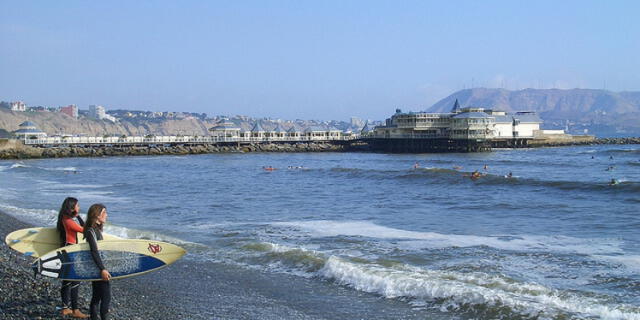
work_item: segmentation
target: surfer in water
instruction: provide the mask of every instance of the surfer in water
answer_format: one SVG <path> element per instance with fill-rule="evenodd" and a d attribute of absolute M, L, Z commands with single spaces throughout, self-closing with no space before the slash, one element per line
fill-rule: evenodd
<path fill-rule="evenodd" d="M 102 233 L 103 227 L 107 219 L 107 211 L 105 206 L 101 204 L 93 204 L 89 209 L 87 216 L 87 221 L 84 233 L 85 239 L 89 244 L 92 258 L 99 270 L 101 275 L 102 281 L 92 281 L 92 296 L 90 304 L 90 312 L 92 320 L 102 319 L 103 320 L 108 320 L 109 307 L 110 303 L 111 295 L 110 283 L 111 275 L 106 269 L 100 256 L 97 241 L 103 239 Z M 100 318 L 98 318 L 98 311 L 100 314 Z"/>
<path fill-rule="evenodd" d="M 477 170 L 476 170 L 470 175 L 470 177 L 472 180 L 476 180 L 480 178 L 483 175 Z"/>
<path fill-rule="evenodd" d="M 79 203 L 77 199 L 72 197 L 67 197 L 63 202 L 59 211 L 56 227 L 60 235 L 60 239 L 61 247 L 78 243 L 77 232 L 83 232 L 84 220 L 78 215 L 80 208 Z M 65 281 L 63 279 L 61 289 L 62 309 L 61 313 L 63 317 L 69 315 L 75 318 L 89 318 L 86 314 L 82 313 L 78 307 L 78 296 L 79 282 Z"/>

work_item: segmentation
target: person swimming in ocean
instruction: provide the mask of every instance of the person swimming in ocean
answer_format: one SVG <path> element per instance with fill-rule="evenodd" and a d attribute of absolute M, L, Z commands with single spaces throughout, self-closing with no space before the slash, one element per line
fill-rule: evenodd
<path fill-rule="evenodd" d="M 513 176 L 512 172 L 510 172 L 504 177 L 508 178 L 512 178 Z"/>
<path fill-rule="evenodd" d="M 472 180 L 476 180 L 480 178 L 483 175 L 477 170 L 475 170 L 470 176 L 470 177 Z"/>
<path fill-rule="evenodd" d="M 614 178 L 613 177 L 609 183 L 610 186 L 619 184 L 619 181 L 616 179 Z"/>
<path fill-rule="evenodd" d="M 416 163 L 413 165 L 413 168 L 414 170 L 420 168 L 420 166 L 418 162 L 414 162 Z"/>

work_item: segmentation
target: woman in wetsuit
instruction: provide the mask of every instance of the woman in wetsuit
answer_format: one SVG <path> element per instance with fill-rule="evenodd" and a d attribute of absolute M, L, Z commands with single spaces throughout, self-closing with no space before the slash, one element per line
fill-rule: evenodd
<path fill-rule="evenodd" d="M 90 304 L 90 314 L 92 320 L 98 320 L 98 311 L 100 314 L 100 319 L 104 320 L 108 320 L 109 307 L 111 298 L 110 281 L 111 276 L 106 269 L 100 256 L 97 240 L 103 240 L 102 233 L 103 226 L 107 219 L 107 211 L 105 206 L 101 204 L 94 204 L 89 209 L 87 216 L 87 220 L 86 227 L 84 231 L 84 236 L 90 247 L 93 260 L 100 271 L 102 281 L 92 281 L 92 296 Z"/>
<path fill-rule="evenodd" d="M 77 232 L 83 232 L 84 223 L 81 217 L 78 215 L 80 208 L 77 198 L 67 197 L 63 202 L 58 215 L 57 224 L 57 229 L 60 235 L 61 247 L 78 243 Z M 61 289 L 62 307 L 62 316 L 70 315 L 76 318 L 88 318 L 88 316 L 80 311 L 78 307 L 78 289 L 80 282 L 63 281 Z"/>

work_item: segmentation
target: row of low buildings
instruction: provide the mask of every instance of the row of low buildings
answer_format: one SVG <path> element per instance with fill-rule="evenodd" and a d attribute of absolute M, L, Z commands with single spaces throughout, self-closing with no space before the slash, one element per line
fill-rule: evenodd
<path fill-rule="evenodd" d="M 226 139 L 255 140 L 271 140 L 275 141 L 280 140 L 336 140 L 357 137 L 357 134 L 350 131 L 344 131 L 334 128 L 325 128 L 318 126 L 311 126 L 301 130 L 297 129 L 293 126 L 285 130 L 279 122 L 273 130 L 265 130 L 258 121 L 251 129 L 247 130 L 240 127 L 226 119 L 221 121 L 216 125 L 209 129 L 210 135 L 217 138 Z"/>
<path fill-rule="evenodd" d="M 399 108 L 392 117 L 386 120 L 385 124 L 362 132 L 364 137 L 373 138 L 391 139 L 395 138 L 468 140 L 525 139 L 544 133 L 540 128 L 542 121 L 535 112 L 521 112 L 509 113 L 502 111 L 480 108 L 461 108 L 457 100 L 450 113 L 409 112 L 404 114 Z"/>

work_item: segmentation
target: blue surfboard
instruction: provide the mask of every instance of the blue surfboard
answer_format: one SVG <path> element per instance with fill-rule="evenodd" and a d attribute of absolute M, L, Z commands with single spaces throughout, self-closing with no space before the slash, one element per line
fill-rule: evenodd
<path fill-rule="evenodd" d="M 144 274 L 166 266 L 176 261 L 186 253 L 184 249 L 172 244 L 162 242 L 146 240 L 104 240 L 97 242 L 101 258 L 105 267 L 114 279 L 124 278 Z M 71 281 L 101 281 L 100 271 L 92 258 L 88 243 L 83 243 L 60 248 L 43 255 L 33 263 L 32 268 L 36 274 Z"/>

